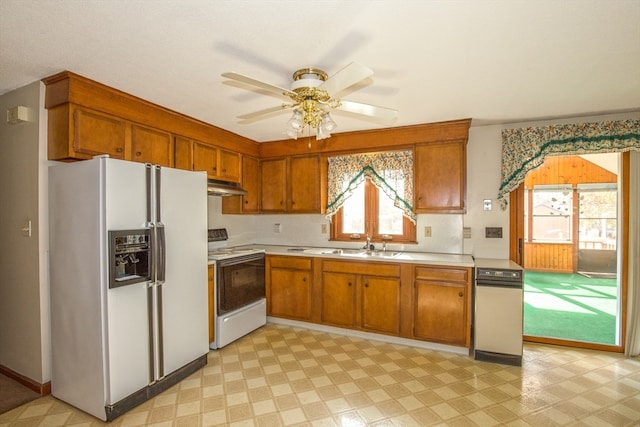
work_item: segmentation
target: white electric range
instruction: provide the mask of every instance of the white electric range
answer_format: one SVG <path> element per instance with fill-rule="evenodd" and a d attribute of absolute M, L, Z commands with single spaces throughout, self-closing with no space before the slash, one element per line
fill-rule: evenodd
<path fill-rule="evenodd" d="M 265 257 L 265 250 L 247 247 L 235 248 L 227 247 L 228 235 L 226 229 L 212 229 L 208 231 L 209 248 L 208 259 L 214 263 L 214 309 L 215 339 L 210 344 L 210 349 L 219 349 L 266 324 Z"/>

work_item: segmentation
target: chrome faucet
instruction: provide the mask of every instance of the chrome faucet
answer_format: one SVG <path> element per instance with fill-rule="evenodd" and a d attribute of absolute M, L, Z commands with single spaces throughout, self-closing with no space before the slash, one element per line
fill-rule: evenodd
<path fill-rule="evenodd" d="M 364 247 L 362 248 L 365 249 L 370 250 L 374 250 L 375 248 L 374 244 L 371 243 L 371 240 L 369 235 L 367 233 L 366 238 L 366 243 Z"/>

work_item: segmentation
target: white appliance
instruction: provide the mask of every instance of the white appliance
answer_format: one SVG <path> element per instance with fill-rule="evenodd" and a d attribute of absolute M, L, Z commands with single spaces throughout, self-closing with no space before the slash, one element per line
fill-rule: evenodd
<path fill-rule="evenodd" d="M 523 271 L 519 265 L 509 260 L 489 259 L 475 259 L 476 268 L 474 325 L 474 349 L 475 359 L 518 366 L 522 366 L 523 346 Z"/>
<path fill-rule="evenodd" d="M 52 348 L 52 395 L 102 420 L 111 420 L 168 388 L 206 364 L 208 351 L 207 259 L 207 180 L 205 174 L 125 161 L 100 156 L 90 160 L 51 166 L 49 174 L 51 330 Z"/>
<path fill-rule="evenodd" d="M 226 229 L 210 229 L 209 233 L 208 256 L 209 260 L 214 262 L 215 321 L 215 340 L 209 344 L 211 349 L 219 349 L 266 324 L 267 317 L 266 312 L 264 259 L 265 255 L 265 249 L 250 247 L 243 247 L 227 248 L 228 235 Z"/>

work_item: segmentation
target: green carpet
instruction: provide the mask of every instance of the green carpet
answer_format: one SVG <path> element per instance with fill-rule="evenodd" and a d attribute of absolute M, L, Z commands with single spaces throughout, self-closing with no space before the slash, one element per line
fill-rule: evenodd
<path fill-rule="evenodd" d="M 617 286 L 616 279 L 602 278 L 589 278 L 579 274 L 544 273 L 526 271 L 524 279 L 524 335 L 554 338 L 603 344 L 616 345 L 616 338 Z"/>

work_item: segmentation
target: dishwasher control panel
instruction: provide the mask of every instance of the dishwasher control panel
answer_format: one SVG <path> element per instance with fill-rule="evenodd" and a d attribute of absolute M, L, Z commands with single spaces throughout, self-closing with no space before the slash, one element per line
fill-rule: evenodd
<path fill-rule="evenodd" d="M 522 270 L 504 270 L 488 268 L 477 268 L 477 278 L 479 279 L 484 278 L 496 280 L 497 279 L 501 279 L 507 281 L 522 281 Z"/>

